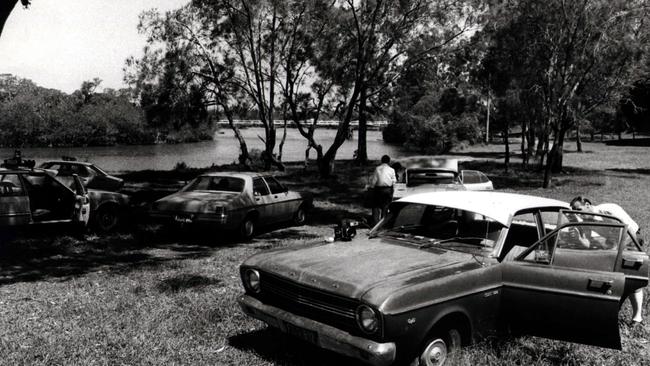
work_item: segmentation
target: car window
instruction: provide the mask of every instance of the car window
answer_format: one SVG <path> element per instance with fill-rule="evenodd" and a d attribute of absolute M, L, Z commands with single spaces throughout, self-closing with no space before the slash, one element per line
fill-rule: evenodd
<path fill-rule="evenodd" d="M 286 191 L 286 190 L 282 184 L 277 181 L 274 177 L 266 177 L 263 179 L 265 179 L 270 189 L 271 193 L 276 194 L 281 193 Z"/>
<path fill-rule="evenodd" d="M 407 187 L 412 187 L 421 185 L 426 184 L 453 184 L 456 180 L 456 176 L 453 172 L 439 171 L 428 169 L 410 169 L 406 171 Z"/>
<path fill-rule="evenodd" d="M 545 211 L 540 211 L 540 214 L 545 234 L 550 232 L 554 230 L 557 226 L 560 219 L 560 211 L 551 211 L 547 210 Z"/>
<path fill-rule="evenodd" d="M 237 192 L 242 192 L 244 187 L 244 180 L 240 178 L 223 176 L 201 176 L 196 179 L 185 188 L 184 191 L 209 190 L 214 191 Z"/>
<path fill-rule="evenodd" d="M 253 181 L 253 189 L 254 195 L 264 196 L 270 194 L 269 190 L 264 181 L 262 178 L 254 178 Z"/>
<path fill-rule="evenodd" d="M 89 173 L 85 166 L 81 165 L 78 165 L 74 164 L 76 165 L 71 165 L 71 172 L 72 174 L 76 174 L 81 177 L 85 177 L 83 178 L 89 177 Z"/>
<path fill-rule="evenodd" d="M 464 184 L 475 184 L 482 183 L 481 178 L 478 172 L 472 171 L 463 171 L 463 177 L 462 175 L 463 183 Z"/>
<path fill-rule="evenodd" d="M 521 261 L 539 263 L 546 264 L 550 264 L 551 260 L 551 256 L 557 239 L 557 233 L 555 233 L 545 238 L 535 245 L 535 246 L 530 252 L 520 259 Z"/>
<path fill-rule="evenodd" d="M 0 176 L 0 195 L 5 197 L 10 196 L 20 196 L 24 195 L 23 187 L 19 177 L 17 174 L 5 174 Z"/>
<path fill-rule="evenodd" d="M 504 225 L 490 218 L 474 212 L 441 206 L 401 202 L 391 204 L 387 218 L 376 228 L 372 231 L 372 235 L 378 235 L 398 238 L 429 247 L 438 247 L 461 251 L 476 253 L 481 253 L 494 246 Z"/>
<path fill-rule="evenodd" d="M 579 268 L 591 270 L 609 271 L 613 270 L 616 258 L 618 254 L 618 246 L 620 242 L 621 236 L 624 232 L 624 228 L 619 226 L 587 225 L 578 225 L 563 228 L 558 231 L 558 238 L 553 256 L 552 264 L 556 266 L 572 268 Z"/>
<path fill-rule="evenodd" d="M 637 241 L 633 239 L 632 235 L 628 232 L 626 231 L 625 237 L 624 240 L 624 248 L 625 250 L 636 251 L 643 251 L 642 247 L 641 246 Z"/>
<path fill-rule="evenodd" d="M 480 183 L 486 183 L 490 181 L 489 179 L 484 173 L 480 172 L 477 171 L 476 173 L 478 174 L 480 181 Z"/>

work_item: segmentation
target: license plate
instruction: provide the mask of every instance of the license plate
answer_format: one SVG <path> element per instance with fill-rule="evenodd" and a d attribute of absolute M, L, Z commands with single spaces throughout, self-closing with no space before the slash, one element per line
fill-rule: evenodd
<path fill-rule="evenodd" d="M 192 219 L 193 218 L 184 216 L 176 215 L 174 218 L 174 219 L 177 223 L 186 224 L 190 224 L 192 223 Z"/>
<path fill-rule="evenodd" d="M 313 331 L 302 328 L 289 323 L 285 322 L 286 331 L 290 335 L 305 341 L 315 344 L 317 344 L 317 333 Z"/>

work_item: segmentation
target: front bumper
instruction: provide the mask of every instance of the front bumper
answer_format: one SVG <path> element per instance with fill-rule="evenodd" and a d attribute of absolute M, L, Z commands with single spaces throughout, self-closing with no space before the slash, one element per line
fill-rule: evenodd
<path fill-rule="evenodd" d="M 304 317 L 299 316 L 272 306 L 267 305 L 249 295 L 243 295 L 239 300 L 239 304 L 245 314 L 263 321 L 269 325 L 279 329 L 285 333 L 290 333 L 287 329 L 287 325 L 304 329 L 316 333 L 317 337 L 310 341 L 320 347 L 329 350 L 378 366 L 390 365 L 395 361 L 396 353 L 396 343 L 378 343 L 361 337 L 355 336 L 336 328 Z"/>

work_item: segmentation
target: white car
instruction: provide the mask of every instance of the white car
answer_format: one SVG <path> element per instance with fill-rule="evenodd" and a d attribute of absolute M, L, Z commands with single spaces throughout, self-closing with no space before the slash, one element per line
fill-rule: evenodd
<path fill-rule="evenodd" d="M 393 198 L 395 200 L 417 193 L 441 191 L 472 190 L 470 191 L 494 190 L 493 185 L 489 178 L 482 172 L 474 170 L 458 170 L 458 159 L 443 159 L 427 157 L 414 157 L 398 160 L 403 169 L 397 172 L 398 178 L 398 183 L 396 183 Z"/>

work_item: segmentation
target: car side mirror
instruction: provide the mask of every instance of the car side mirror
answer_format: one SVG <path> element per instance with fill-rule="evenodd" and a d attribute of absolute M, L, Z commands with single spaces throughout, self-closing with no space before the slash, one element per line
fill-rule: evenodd
<path fill-rule="evenodd" d="M 255 191 L 253 192 L 255 197 L 257 197 L 261 196 L 261 193 L 259 191 Z"/>

